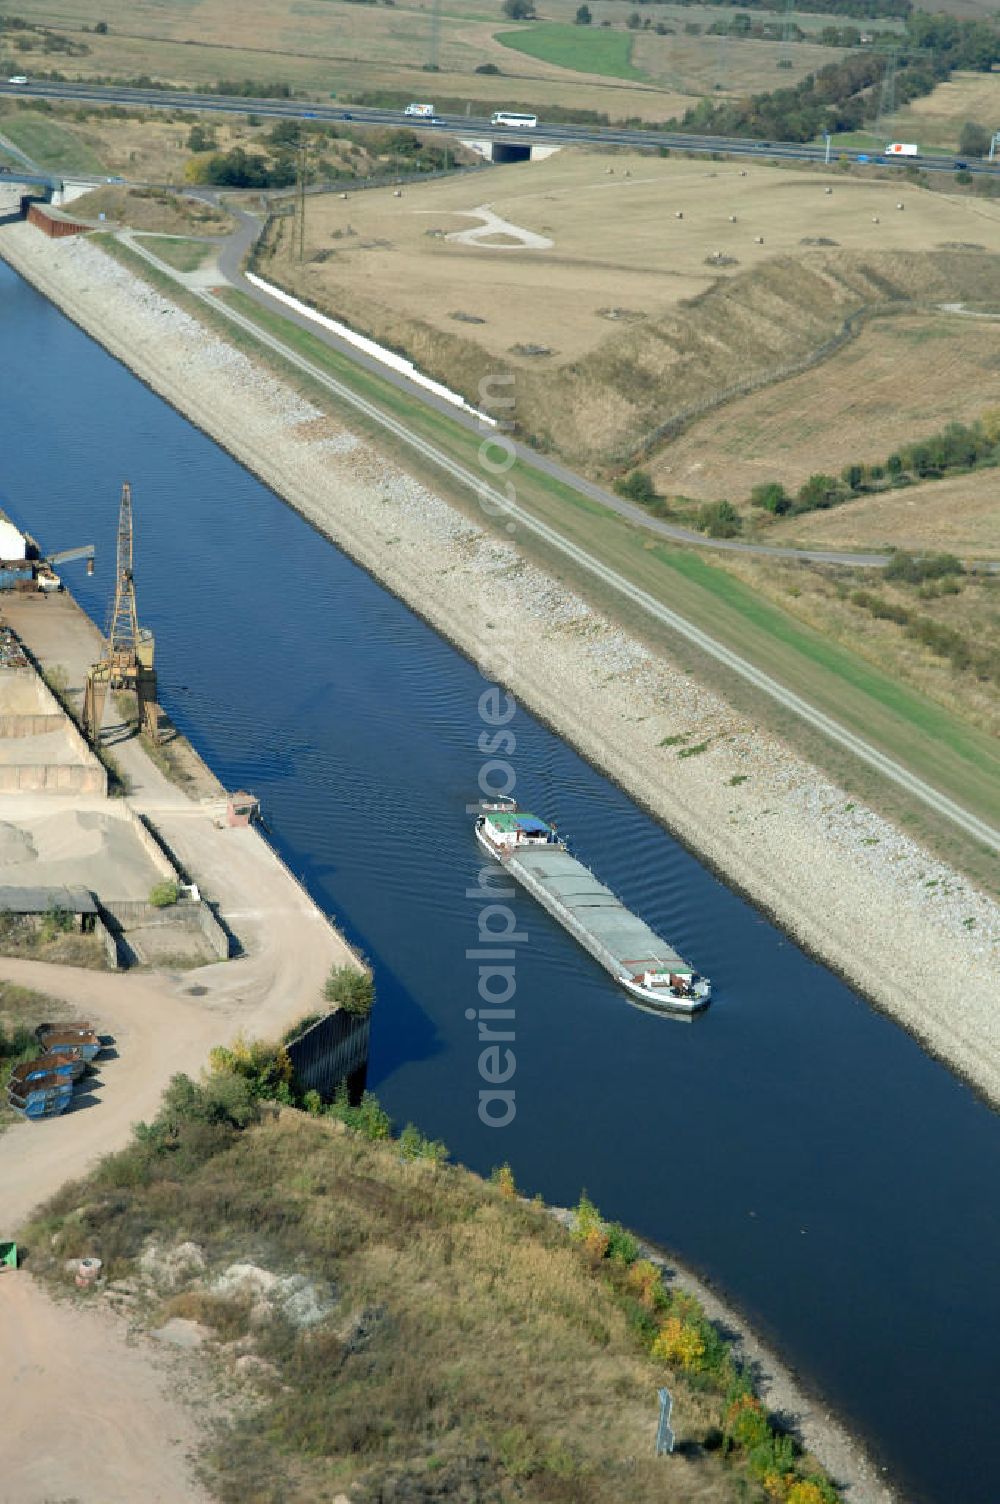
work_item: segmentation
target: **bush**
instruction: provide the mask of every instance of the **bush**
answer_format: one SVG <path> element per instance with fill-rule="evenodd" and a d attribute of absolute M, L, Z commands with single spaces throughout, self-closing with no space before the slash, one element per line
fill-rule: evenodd
<path fill-rule="evenodd" d="M 717 502 L 704 504 L 699 510 L 696 516 L 696 526 L 711 537 L 724 538 L 736 536 L 742 532 L 742 519 L 732 504 L 725 499 Z"/>
<path fill-rule="evenodd" d="M 370 1141 L 387 1140 L 391 1135 L 391 1120 L 372 1093 L 365 1091 L 358 1106 L 352 1106 L 345 1083 L 338 1087 L 333 1101 L 326 1109 L 325 1115 L 342 1122 Z"/>
<path fill-rule="evenodd" d="M 705 1349 L 701 1335 L 696 1325 L 686 1322 L 676 1315 L 670 1315 L 665 1320 L 651 1347 L 652 1356 L 687 1370 L 696 1371 L 700 1368 Z"/>
<path fill-rule="evenodd" d="M 408 1160 L 425 1160 L 437 1164 L 444 1163 L 448 1157 L 448 1151 L 443 1142 L 429 1140 L 412 1124 L 407 1124 L 399 1136 L 399 1147 L 401 1158 Z"/>
<path fill-rule="evenodd" d="M 783 485 L 778 482 L 768 482 L 756 485 L 752 488 L 750 500 L 752 505 L 768 511 L 776 515 L 782 515 L 791 508 L 792 502 Z"/>
<path fill-rule="evenodd" d="M 638 1240 L 619 1223 L 612 1223 L 607 1227 L 608 1245 L 607 1253 L 609 1258 L 626 1266 L 633 1266 L 638 1259 L 639 1249 Z"/>
<path fill-rule="evenodd" d="M 615 480 L 614 487 L 618 494 L 639 504 L 648 505 L 658 500 L 659 496 L 652 479 L 648 472 L 638 469 L 633 471 L 628 476 Z"/>
<path fill-rule="evenodd" d="M 772 1433 L 762 1403 L 747 1391 L 743 1391 L 730 1400 L 725 1413 L 725 1432 L 729 1439 L 749 1451 L 768 1442 Z"/>
<path fill-rule="evenodd" d="M 190 151 L 198 153 L 210 151 L 214 151 L 217 147 L 217 140 L 213 129 L 196 122 L 190 129 L 187 139 L 187 146 Z"/>
<path fill-rule="evenodd" d="M 253 1097 L 268 1100 L 274 1099 L 291 1106 L 293 1099 L 292 1084 L 294 1072 L 287 1050 L 283 1044 L 277 1046 L 261 1040 L 247 1041 L 240 1035 L 231 1047 L 217 1046 L 210 1051 L 210 1064 L 212 1072 L 217 1075 L 234 1075 L 245 1081 Z"/>
<path fill-rule="evenodd" d="M 516 1199 L 518 1193 L 514 1175 L 509 1163 L 505 1162 L 500 1166 L 491 1171 L 490 1182 L 497 1187 L 504 1199 L 512 1200 Z"/>
<path fill-rule="evenodd" d="M 798 510 L 809 510 L 826 508 L 835 504 L 843 495 L 841 484 L 835 477 L 822 473 L 815 473 L 801 486 L 797 494 Z"/>
<path fill-rule="evenodd" d="M 147 1135 L 152 1133 L 165 1143 L 187 1124 L 227 1125 L 240 1130 L 257 1120 L 258 1108 L 247 1082 L 240 1077 L 228 1072 L 221 1072 L 211 1076 L 204 1084 L 197 1083 L 185 1074 L 174 1074 L 164 1094 L 159 1110 Z"/>
<path fill-rule="evenodd" d="M 508 18 L 514 20 L 528 20 L 535 19 L 535 11 L 533 0 L 503 0 L 502 9 L 504 15 Z"/>
<path fill-rule="evenodd" d="M 646 1310 L 653 1311 L 666 1305 L 668 1298 L 664 1287 L 660 1270 L 649 1260 L 642 1259 L 633 1264 L 628 1271 L 626 1282 L 627 1288 L 635 1293 L 636 1297 Z"/>
<path fill-rule="evenodd" d="M 354 966 L 343 965 L 332 968 L 324 987 L 324 999 L 346 1013 L 357 1015 L 366 1015 L 370 1013 L 374 1002 L 374 983 L 370 973 L 358 971 Z"/>
<path fill-rule="evenodd" d="M 53 904 L 47 910 L 41 921 L 40 932 L 43 942 L 48 943 L 55 939 L 59 934 L 70 933 L 74 928 L 74 917 L 72 913 Z"/>
<path fill-rule="evenodd" d="M 923 556 L 912 555 L 902 550 L 895 550 L 882 575 L 887 580 L 918 584 L 951 576 L 964 574 L 964 566 L 957 557 L 945 553 Z"/>
<path fill-rule="evenodd" d="M 169 907 L 177 903 L 180 893 L 179 885 L 173 880 L 164 880 L 154 885 L 149 894 L 149 901 L 154 907 L 161 908 Z"/>

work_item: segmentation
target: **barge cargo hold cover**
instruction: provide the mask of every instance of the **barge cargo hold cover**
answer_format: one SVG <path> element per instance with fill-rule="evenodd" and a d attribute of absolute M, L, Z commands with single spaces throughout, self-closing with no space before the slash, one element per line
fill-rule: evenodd
<path fill-rule="evenodd" d="M 480 842 L 637 1001 L 661 1011 L 689 1014 L 706 1007 L 710 999 L 711 985 L 641 919 L 630 911 L 585 865 L 572 856 L 550 827 L 535 816 L 508 808 L 486 810 L 476 821 L 476 834 Z"/>

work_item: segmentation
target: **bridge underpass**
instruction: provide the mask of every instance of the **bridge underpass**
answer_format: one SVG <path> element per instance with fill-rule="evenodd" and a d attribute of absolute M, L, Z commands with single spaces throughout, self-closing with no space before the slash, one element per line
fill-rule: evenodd
<path fill-rule="evenodd" d="M 543 145 L 521 139 L 468 138 L 462 137 L 461 144 L 474 151 L 487 160 L 496 163 L 505 163 L 542 160 L 562 149 L 557 145 Z"/>

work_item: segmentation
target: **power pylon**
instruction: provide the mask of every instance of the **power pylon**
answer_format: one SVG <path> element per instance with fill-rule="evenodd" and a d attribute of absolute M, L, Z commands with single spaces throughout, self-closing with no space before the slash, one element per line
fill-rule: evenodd
<path fill-rule="evenodd" d="M 778 53 L 778 61 L 786 68 L 791 66 L 792 60 L 792 37 L 795 24 L 793 13 L 795 8 L 795 0 L 787 0 L 782 20 L 780 42 Z"/>
<path fill-rule="evenodd" d="M 896 108 L 896 76 L 898 60 L 898 53 L 894 50 L 888 54 L 882 78 L 877 115 L 874 124 L 877 133 L 887 117 L 894 116 Z"/>
<path fill-rule="evenodd" d="M 105 650 L 100 660 L 88 670 L 84 699 L 84 728 L 95 743 L 99 740 L 108 690 L 129 690 L 136 695 L 139 725 L 156 742 L 159 738 L 159 719 L 157 702 L 153 635 L 139 626 L 133 571 L 134 553 L 131 487 L 126 482 L 122 489 L 118 528 L 115 592 Z"/>
<path fill-rule="evenodd" d="M 440 0 L 431 0 L 431 16 L 428 70 L 434 72 L 439 72 L 440 9 Z"/>

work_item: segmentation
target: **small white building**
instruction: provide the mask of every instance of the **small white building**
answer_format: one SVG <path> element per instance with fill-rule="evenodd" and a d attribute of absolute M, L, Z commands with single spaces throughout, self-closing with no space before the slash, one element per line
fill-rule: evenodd
<path fill-rule="evenodd" d="M 26 557 L 26 540 L 23 534 L 7 519 L 0 517 L 0 560 L 7 562 L 14 561 L 23 561 Z"/>

